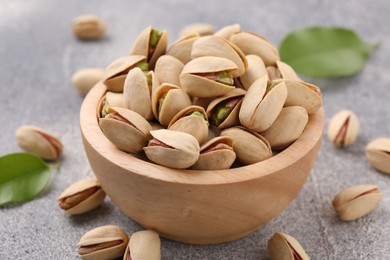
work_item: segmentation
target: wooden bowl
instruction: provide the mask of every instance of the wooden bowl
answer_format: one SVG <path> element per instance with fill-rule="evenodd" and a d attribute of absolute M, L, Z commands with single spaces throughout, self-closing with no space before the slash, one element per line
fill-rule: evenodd
<path fill-rule="evenodd" d="M 285 209 L 297 194 L 305 182 L 312 168 L 321 143 L 324 120 L 324 114 L 322 109 L 311 116 L 304 132 L 300 138 L 289 147 L 282 152 L 265 161 L 243 167 L 226 170 L 212 171 L 178 170 L 164 167 L 136 158 L 117 149 L 104 135 L 100 129 L 96 115 L 96 111 L 99 100 L 106 91 L 105 85 L 98 83 L 89 93 L 85 99 L 81 108 L 80 118 L 81 130 L 85 149 L 92 168 L 106 193 L 117 206 L 126 214 L 147 229 L 156 230 L 161 236 L 184 243 L 201 244 L 219 243 L 239 239 L 253 232 Z"/>

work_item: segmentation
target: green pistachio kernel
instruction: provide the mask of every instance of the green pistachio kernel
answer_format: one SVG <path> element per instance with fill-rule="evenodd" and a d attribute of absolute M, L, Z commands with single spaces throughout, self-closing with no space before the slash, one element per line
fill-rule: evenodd
<path fill-rule="evenodd" d="M 110 107 L 108 103 L 105 103 L 102 109 L 101 113 L 101 117 L 103 118 L 107 116 L 110 112 Z"/>
<path fill-rule="evenodd" d="M 214 111 L 213 115 L 212 116 L 212 122 L 217 126 L 218 126 L 228 117 L 231 112 L 231 109 L 225 106 L 227 105 L 223 103 L 221 104 L 219 104 Z"/>
<path fill-rule="evenodd" d="M 272 90 L 277 84 L 275 81 L 268 81 L 267 84 L 266 92 L 268 92 Z"/>
<path fill-rule="evenodd" d="M 229 72 L 225 71 L 221 71 L 223 72 L 219 72 L 218 77 L 217 83 L 218 82 L 231 86 L 234 84 L 234 80 L 232 75 Z"/>
<path fill-rule="evenodd" d="M 149 71 L 149 63 L 145 61 L 141 61 L 137 63 L 136 66 L 142 70 L 143 71 Z"/>
<path fill-rule="evenodd" d="M 153 47 L 157 46 L 158 43 L 162 35 L 163 34 L 156 29 L 152 29 L 150 36 L 150 38 L 149 45 Z"/>
<path fill-rule="evenodd" d="M 203 113 L 199 111 L 194 111 L 190 112 L 189 114 L 187 114 L 188 116 L 192 115 L 200 117 L 207 121 L 207 119 Z"/>
<path fill-rule="evenodd" d="M 152 87 L 152 74 L 149 72 L 144 72 L 144 74 L 147 80 L 148 88 L 149 86 L 149 90 L 151 93 Z"/>

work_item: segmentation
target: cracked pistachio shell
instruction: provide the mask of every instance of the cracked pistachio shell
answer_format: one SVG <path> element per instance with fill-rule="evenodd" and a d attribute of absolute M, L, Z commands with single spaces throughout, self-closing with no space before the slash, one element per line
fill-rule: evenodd
<path fill-rule="evenodd" d="M 104 117 L 106 112 L 103 112 L 103 110 L 106 110 L 107 111 L 109 107 L 125 107 L 124 104 L 124 100 L 123 93 L 119 93 L 108 91 L 100 100 L 98 105 L 97 112 L 97 117 L 100 118 L 100 117 Z"/>
<path fill-rule="evenodd" d="M 247 61 L 245 56 L 241 50 L 236 46 L 227 40 L 223 38 L 216 36 L 206 36 L 198 39 L 194 42 L 192 49 L 191 56 L 194 60 L 194 58 L 209 56 L 220 57 L 225 58 L 234 62 L 237 66 L 237 70 L 232 72 L 233 77 L 238 77 L 244 74 L 246 70 L 247 65 Z"/>
<path fill-rule="evenodd" d="M 185 92 L 177 86 L 170 84 L 164 83 L 157 88 L 154 92 L 152 96 L 152 108 L 155 118 L 159 121 L 162 126 L 167 126 L 174 116 L 182 109 L 191 105 L 191 101 L 187 93 Z M 163 103 L 162 99 L 163 97 Z"/>
<path fill-rule="evenodd" d="M 190 167 L 195 164 L 199 157 L 200 148 L 198 142 L 195 137 L 191 135 L 186 133 L 163 129 L 159 130 L 155 130 L 150 132 L 154 139 L 150 141 L 148 146 L 143 148 L 147 157 L 153 162 L 171 168 L 182 169 Z M 157 145 L 153 145 L 152 141 L 156 141 Z"/>
<path fill-rule="evenodd" d="M 184 66 L 183 70 L 180 76 L 180 82 L 182 87 L 189 95 L 199 97 L 209 97 L 218 96 L 226 94 L 230 91 L 236 87 L 228 85 L 200 76 L 195 74 L 199 74 L 216 73 L 225 71 L 232 72 L 237 70 L 237 65 L 233 62 L 227 59 L 219 57 L 200 57 L 192 60 Z"/>
<path fill-rule="evenodd" d="M 233 149 L 233 139 L 228 136 L 220 136 L 214 138 L 210 140 L 201 147 L 199 159 L 192 168 L 198 170 L 220 170 L 229 169 L 236 159 L 236 155 Z"/>
<path fill-rule="evenodd" d="M 139 231 L 132 234 L 124 255 L 123 260 L 161 260 L 161 252 L 160 246 L 161 242 L 158 233 L 151 230 L 146 230 L 142 231 Z"/>
<path fill-rule="evenodd" d="M 287 95 L 287 89 L 285 83 L 281 82 L 275 85 L 271 90 L 267 90 L 267 85 L 268 83 L 266 74 L 262 77 L 254 82 L 243 99 L 239 114 L 239 118 L 242 125 L 256 132 L 262 132 L 268 129 L 273 124 L 283 108 Z"/>
<path fill-rule="evenodd" d="M 99 124 L 101 129 L 107 138 L 119 149 L 126 152 L 132 153 L 136 153 L 140 152 L 147 143 L 150 138 L 150 133 L 151 127 L 149 123 L 141 116 L 137 113 L 128 109 L 124 108 L 116 107 L 111 107 L 109 110 L 110 114 L 117 115 L 121 118 L 118 119 L 114 118 L 99 118 Z"/>
<path fill-rule="evenodd" d="M 148 64 L 149 62 L 151 68 L 154 68 L 154 66 L 158 58 L 165 53 L 168 43 L 168 35 L 167 31 L 164 30 L 160 32 L 161 34 L 160 38 L 157 44 L 154 49 L 155 50 L 150 50 L 150 37 L 153 29 L 150 25 L 149 27 L 145 28 L 138 36 L 135 41 L 130 52 L 130 54 L 135 55 L 142 55 L 146 57 L 147 57 Z"/>
<path fill-rule="evenodd" d="M 266 67 L 269 78 L 269 80 L 284 79 L 289 79 L 298 81 L 302 81 L 297 75 L 293 68 L 287 64 L 283 62 L 278 60 L 277 62 L 276 60 L 276 66 L 268 66 L 267 69 Z"/>
<path fill-rule="evenodd" d="M 272 260 L 277 260 L 281 259 L 288 260 L 309 260 L 309 256 L 308 256 L 303 248 L 295 238 L 285 233 L 277 232 L 272 237 L 268 242 L 268 252 Z"/>
<path fill-rule="evenodd" d="M 165 83 L 173 84 L 180 87 L 180 84 L 179 77 L 184 67 L 184 65 L 181 61 L 174 57 L 169 55 L 162 55 L 157 61 L 155 68 L 155 74 L 160 84 Z"/>
<path fill-rule="evenodd" d="M 287 97 L 286 101 L 285 106 L 300 106 L 305 108 L 309 114 L 315 113 L 322 105 L 322 95 L 320 89 L 316 86 L 312 84 L 306 82 L 294 80 L 274 80 L 273 82 L 277 83 L 281 81 L 284 81 L 287 87 Z"/>
<path fill-rule="evenodd" d="M 196 138 L 200 144 L 204 143 L 207 139 L 208 135 L 208 128 L 209 124 L 207 119 L 207 115 L 203 107 L 196 106 L 192 105 L 183 109 L 176 114 L 170 122 L 167 129 L 176 131 L 183 132 L 190 134 Z M 200 112 L 205 118 L 195 115 L 187 115 L 193 112 Z"/>
<path fill-rule="evenodd" d="M 84 68 L 75 72 L 72 77 L 71 80 L 72 83 L 78 92 L 83 96 L 85 96 L 94 85 L 105 77 L 105 70 L 100 68 Z"/>
<path fill-rule="evenodd" d="M 193 43 L 200 37 L 199 34 L 195 33 L 181 38 L 177 41 L 167 50 L 166 54 L 174 57 L 181 61 L 184 64 L 188 63 L 191 59 L 191 54 Z"/>
<path fill-rule="evenodd" d="M 246 91 L 242 89 L 238 88 L 235 88 L 223 96 L 217 98 L 212 101 L 208 106 L 206 111 L 210 121 L 212 121 L 213 115 L 216 111 L 221 103 L 228 100 L 232 98 L 241 97 L 241 100 L 237 103 L 233 109 L 226 118 L 226 119 L 217 126 L 218 129 L 222 129 L 238 125 L 240 124 L 239 119 L 239 113 L 243 98 L 246 93 Z"/>
<path fill-rule="evenodd" d="M 259 134 L 249 130 L 242 127 L 231 127 L 233 128 L 228 128 L 221 131 L 221 136 L 229 136 L 234 140 L 233 144 L 233 148 L 236 154 L 237 160 L 241 163 L 245 165 L 249 165 L 255 163 L 268 159 L 272 156 L 272 151 L 269 143 L 264 137 Z"/>
<path fill-rule="evenodd" d="M 214 33 L 214 28 L 212 25 L 205 23 L 195 23 L 184 27 L 179 33 L 181 37 L 183 37 L 196 33 L 200 35 L 201 36 L 205 36 L 210 35 Z"/>
<path fill-rule="evenodd" d="M 145 56 L 139 55 L 129 55 L 118 58 L 106 67 L 106 74 L 103 82 L 106 86 L 108 91 L 119 92 L 123 92 L 124 85 L 125 79 L 129 71 L 133 68 L 140 62 L 146 60 Z"/>
<path fill-rule="evenodd" d="M 355 113 L 349 110 L 342 110 L 333 116 L 329 123 L 328 132 L 328 136 L 333 144 L 340 148 L 347 146 L 355 142 L 358 136 L 360 125 L 358 118 Z"/>
<path fill-rule="evenodd" d="M 265 75 L 267 75 L 267 71 L 263 61 L 261 58 L 256 55 L 247 55 L 246 57 L 248 64 L 248 65 L 247 69 L 245 73 L 239 77 L 239 80 L 241 84 L 244 89 L 248 90 L 251 85 L 257 80 Z"/>
<path fill-rule="evenodd" d="M 57 199 L 60 207 L 64 210 L 66 214 L 75 215 L 84 213 L 96 208 L 103 202 L 106 195 L 97 179 L 93 178 L 81 180 L 73 184 L 66 189 Z"/>
<path fill-rule="evenodd" d="M 104 35 L 106 30 L 106 26 L 103 20 L 99 17 L 95 15 L 82 15 L 73 19 L 72 26 L 73 33 L 80 39 L 83 40 L 96 40 L 102 38 Z"/>
<path fill-rule="evenodd" d="M 26 151 L 34 154 L 44 159 L 49 161 L 58 159 L 62 152 L 63 146 L 60 140 L 56 137 L 50 134 L 44 130 L 40 128 L 33 126 L 29 125 L 25 125 L 20 127 L 16 131 L 16 140 L 18 144 L 22 149 Z"/>
<path fill-rule="evenodd" d="M 368 160 L 373 167 L 378 170 L 382 172 L 390 174 L 390 138 L 377 138 L 369 143 L 366 148 L 366 155 Z"/>
<path fill-rule="evenodd" d="M 356 186 L 350 187 L 338 193 L 334 198 L 332 202 L 334 208 L 337 213 L 342 220 L 349 221 L 355 220 L 359 218 L 368 214 L 375 208 L 382 198 L 382 194 L 379 189 L 377 185 L 358 185 Z"/>
<path fill-rule="evenodd" d="M 246 32 L 239 32 L 234 34 L 229 37 L 229 40 L 236 45 L 242 50 L 245 55 L 254 54 L 258 56 L 263 60 L 265 65 L 268 66 L 276 65 L 276 61 L 280 59 L 278 51 L 276 47 L 270 42 L 266 39 L 261 36 L 254 33 Z"/>
<path fill-rule="evenodd" d="M 123 92 L 124 98 L 124 103 L 125 107 L 135 112 L 136 112 L 147 120 L 151 120 L 154 118 L 151 106 L 151 96 L 152 86 L 150 86 L 149 86 L 147 78 L 144 73 L 140 68 L 136 67 L 129 71 L 127 75 L 125 80 Z M 154 74 L 151 70 L 150 77 L 152 77 L 152 84 L 153 86 L 153 82 Z M 157 83 L 154 79 L 154 83 L 157 84 Z"/>
<path fill-rule="evenodd" d="M 214 35 L 228 40 L 230 36 L 241 31 L 241 28 L 239 24 L 232 24 L 234 25 L 229 25 L 222 28 L 218 31 L 214 33 Z"/>
<path fill-rule="evenodd" d="M 293 106 L 289 107 L 286 107 L 282 109 L 279 115 L 275 121 L 270 128 L 260 134 L 268 140 L 273 150 L 280 150 L 284 149 L 293 143 L 297 139 L 300 137 L 304 130 L 308 121 L 308 115 L 305 109 L 301 107 L 297 106 Z"/>
<path fill-rule="evenodd" d="M 84 260 L 97 260 L 114 259 L 123 255 L 127 245 L 129 241 L 128 235 L 120 228 L 116 226 L 111 225 L 104 226 L 98 227 L 89 231 L 82 236 L 77 246 L 80 257 Z"/>

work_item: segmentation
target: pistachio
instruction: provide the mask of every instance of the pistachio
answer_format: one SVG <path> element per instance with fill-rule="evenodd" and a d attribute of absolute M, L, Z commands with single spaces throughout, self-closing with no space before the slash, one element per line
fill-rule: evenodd
<path fill-rule="evenodd" d="M 296 239 L 289 235 L 281 232 L 276 232 L 268 242 L 268 252 L 272 260 L 277 260 L 281 259 L 290 260 L 309 260 L 309 256 L 308 256 L 303 248 Z"/>
<path fill-rule="evenodd" d="M 178 40 L 168 49 L 166 54 L 174 57 L 181 61 L 184 64 L 188 63 L 191 59 L 191 54 L 193 43 L 200 37 L 199 34 L 195 33 L 196 34 L 191 34 L 187 36 L 183 37 Z"/>
<path fill-rule="evenodd" d="M 106 27 L 104 21 L 99 17 L 95 15 L 82 15 L 73 19 L 72 28 L 74 33 L 79 39 L 84 40 L 95 40 L 103 37 L 105 33 L 106 29 Z"/>
<path fill-rule="evenodd" d="M 304 130 L 308 121 L 308 116 L 307 112 L 304 108 L 297 106 L 292 106 L 290 107 L 286 107 L 282 109 L 279 115 L 273 124 L 265 131 L 261 133 L 264 138 L 268 140 L 273 150 L 281 150 L 286 148 L 299 138 Z"/>
<path fill-rule="evenodd" d="M 149 142 L 148 146 L 143 148 L 147 157 L 153 162 L 167 167 L 181 169 L 187 168 L 193 165 L 198 160 L 199 154 L 200 149 L 198 141 L 191 135 L 186 133 L 163 129 L 159 130 L 155 130 L 150 132 L 153 137 Z"/>
<path fill-rule="evenodd" d="M 348 110 L 342 110 L 333 116 L 330 121 L 328 131 L 328 135 L 330 139 L 333 144 L 340 148 L 347 146 L 353 143 L 357 138 L 359 132 L 360 124 L 358 119 L 356 115 L 352 111 Z"/>
<path fill-rule="evenodd" d="M 97 118 L 105 117 L 109 112 L 109 108 L 112 107 L 124 107 L 124 100 L 123 93 L 117 93 L 109 91 L 100 99 L 99 104 L 97 110 Z"/>
<path fill-rule="evenodd" d="M 382 194 L 377 186 L 373 185 L 358 185 L 356 186 L 350 187 L 338 193 L 334 198 L 332 202 L 334 208 L 337 213 L 342 220 L 349 221 L 355 220 L 359 218 L 368 214 L 375 208 L 382 198 Z"/>
<path fill-rule="evenodd" d="M 234 24 L 232 25 L 226 26 L 222 28 L 218 31 L 214 33 L 214 35 L 228 40 L 230 36 L 241 31 L 241 28 L 239 24 Z"/>
<path fill-rule="evenodd" d="M 139 231 L 132 234 L 124 255 L 123 260 L 161 260 L 160 243 L 161 245 L 160 239 L 158 233 L 151 230 L 147 230 L 143 231 Z"/>
<path fill-rule="evenodd" d="M 201 36 L 205 36 L 210 35 L 214 33 L 214 29 L 212 25 L 205 23 L 195 23 L 187 26 L 182 29 L 179 34 L 183 37 L 196 33 L 200 35 Z"/>
<path fill-rule="evenodd" d="M 369 143 L 366 148 L 366 155 L 368 160 L 373 167 L 378 170 L 382 172 L 390 174 L 390 138 L 377 138 Z"/>
<path fill-rule="evenodd" d="M 251 85 L 257 80 L 267 74 L 267 71 L 265 66 L 264 63 L 261 58 L 255 55 L 247 55 L 246 57 L 248 65 L 247 68 L 246 72 L 238 78 L 239 83 L 244 89 L 248 90 Z"/>
<path fill-rule="evenodd" d="M 237 156 L 237 160 L 242 164 L 247 165 L 259 162 L 269 158 L 272 156 L 272 153 L 270 145 L 264 137 L 259 134 L 249 130 L 242 127 L 231 127 L 233 128 L 228 128 L 221 131 L 221 136 L 229 136 L 234 140 L 233 144 L 233 148 Z"/>
<path fill-rule="evenodd" d="M 98 227 L 89 231 L 82 236 L 78 244 L 78 253 L 83 260 L 95 260 L 114 259 L 123 255 L 127 245 L 129 241 L 128 235 L 120 228 L 116 226 L 111 225 L 104 226 Z"/>
<path fill-rule="evenodd" d="M 108 139 L 119 149 L 126 152 L 132 153 L 136 153 L 140 152 L 147 143 L 150 138 L 150 133 L 151 127 L 149 123 L 141 116 L 137 113 L 128 109 L 117 107 L 110 107 L 109 112 L 105 117 L 99 119 L 99 124 L 103 132 Z"/>
<path fill-rule="evenodd" d="M 54 136 L 50 134 L 44 130 L 34 126 L 29 125 L 25 125 L 20 127 L 16 131 L 16 139 L 19 146 L 26 151 L 37 155 L 44 159 L 49 161 L 58 159 L 62 152 L 63 146 L 60 140 Z"/>
<path fill-rule="evenodd" d="M 71 81 L 74 86 L 79 93 L 83 96 L 85 96 L 94 85 L 99 81 L 103 79 L 105 75 L 105 71 L 104 69 L 96 68 L 85 68 L 79 70 L 74 73 L 71 79 Z"/>
<path fill-rule="evenodd" d="M 73 215 L 84 213 L 93 209 L 99 206 L 104 200 L 106 194 L 101 187 L 97 179 L 86 179 L 77 182 L 68 187 L 58 198 L 58 202 L 60 207 L 68 214 Z"/>
<path fill-rule="evenodd" d="M 289 79 L 294 80 L 301 81 L 301 80 L 297 75 L 293 69 L 292 67 L 291 67 L 287 64 L 283 62 L 278 60 L 277 62 L 276 60 L 276 66 L 269 66 L 266 68 L 269 78 L 269 80 L 284 79 Z"/>
<path fill-rule="evenodd" d="M 169 55 L 163 55 L 157 60 L 155 68 L 155 74 L 160 84 L 165 83 L 173 84 L 179 86 L 180 86 L 179 76 L 183 69 L 184 65 L 181 61 L 174 57 Z"/>

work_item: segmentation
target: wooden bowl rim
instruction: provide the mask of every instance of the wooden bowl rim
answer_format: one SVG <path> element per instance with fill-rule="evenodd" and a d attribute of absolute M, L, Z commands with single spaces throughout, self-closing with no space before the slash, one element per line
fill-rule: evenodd
<path fill-rule="evenodd" d="M 81 107 L 80 116 L 80 126 L 84 141 L 88 142 L 95 151 L 108 161 L 117 166 L 129 172 L 129 174 L 135 174 L 141 177 L 172 183 L 177 183 L 195 185 L 216 185 L 249 181 L 252 179 L 260 178 L 282 170 L 292 165 L 308 154 L 322 137 L 324 121 L 324 112 L 322 107 L 315 113 L 309 116 L 308 124 L 299 139 L 283 151 L 264 161 L 250 165 L 226 170 L 210 170 L 206 171 L 192 170 L 184 170 L 172 169 L 139 159 L 118 149 L 108 140 L 100 129 L 96 115 L 96 110 L 99 100 L 107 90 L 105 86 L 102 82 L 98 82 L 89 92 L 85 98 Z"/>

